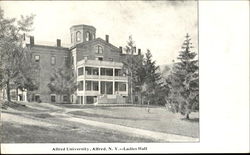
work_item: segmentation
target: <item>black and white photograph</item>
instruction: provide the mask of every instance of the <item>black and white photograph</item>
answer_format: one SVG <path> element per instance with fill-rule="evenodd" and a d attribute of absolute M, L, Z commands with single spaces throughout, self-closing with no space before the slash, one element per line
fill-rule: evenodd
<path fill-rule="evenodd" d="M 22 148 L 18 145 L 23 144 L 37 147 L 47 145 L 48 150 L 42 151 L 54 153 L 131 153 L 150 153 L 150 145 L 182 145 L 186 144 L 197 145 L 201 143 L 201 130 L 202 116 L 200 110 L 202 104 L 200 96 L 200 69 L 199 64 L 205 62 L 200 60 L 199 19 L 199 0 L 194 0 L 164 1 L 0 1 L 0 70 L 1 134 L 1 152 L 8 154 L 16 149 L 7 146 L 15 145 L 17 150 Z M 207 94 L 213 97 L 213 93 Z M 213 111 L 209 111 L 212 116 Z M 209 126 L 213 128 L 217 126 Z"/>

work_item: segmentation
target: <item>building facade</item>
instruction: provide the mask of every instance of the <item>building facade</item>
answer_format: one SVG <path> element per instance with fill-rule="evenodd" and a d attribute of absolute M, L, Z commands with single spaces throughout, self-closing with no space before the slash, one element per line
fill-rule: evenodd
<path fill-rule="evenodd" d="M 128 78 L 124 71 L 122 62 L 125 56 L 122 51 L 121 47 L 116 47 L 109 42 L 109 36 L 105 35 L 105 40 L 101 38 L 96 38 L 96 31 L 95 27 L 87 25 L 75 25 L 70 28 L 71 43 L 70 47 L 62 47 L 59 38 L 55 46 L 39 45 L 35 44 L 34 37 L 30 36 L 30 42 L 26 45 L 31 51 L 35 63 L 39 63 L 40 68 L 38 77 L 39 85 L 39 89 L 28 93 L 29 97 L 27 97 L 30 101 L 56 103 L 69 103 L 87 104 L 126 103 L 128 96 Z M 52 73 L 58 68 L 63 68 L 69 59 L 70 60 L 72 72 L 72 75 L 77 83 L 78 87 L 75 93 L 71 94 L 69 102 L 67 96 L 52 93 L 48 87 Z"/>

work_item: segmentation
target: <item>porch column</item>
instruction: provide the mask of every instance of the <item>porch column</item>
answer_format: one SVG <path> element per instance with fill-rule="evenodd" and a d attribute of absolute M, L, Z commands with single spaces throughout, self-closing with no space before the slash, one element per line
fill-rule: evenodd
<path fill-rule="evenodd" d="M 101 95 L 101 79 L 100 81 L 101 77 L 100 78 L 101 74 L 101 68 L 99 66 L 98 69 L 99 74 L 97 75 L 99 75 L 98 84 L 99 95 Z"/>

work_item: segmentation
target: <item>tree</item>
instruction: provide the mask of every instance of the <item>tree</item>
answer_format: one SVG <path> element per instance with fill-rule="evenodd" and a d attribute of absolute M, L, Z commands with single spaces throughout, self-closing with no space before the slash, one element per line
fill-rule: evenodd
<path fill-rule="evenodd" d="M 140 97 L 140 104 L 143 104 L 143 86 L 145 82 L 146 78 L 146 73 L 144 63 L 144 55 L 137 55 L 133 58 L 135 59 L 134 63 L 135 61 L 134 72 L 133 70 L 134 74 L 133 73 L 134 77 L 133 79 L 134 87 L 135 92 L 137 92 L 139 97 Z"/>
<path fill-rule="evenodd" d="M 129 40 L 125 49 L 126 53 L 125 57 L 123 61 L 125 71 L 126 69 L 127 71 L 128 79 L 128 83 L 129 95 L 132 105 L 134 100 L 133 97 L 136 92 L 141 96 L 142 85 L 143 85 L 145 77 L 145 73 L 143 63 L 143 55 L 135 55 L 136 50 L 135 43 L 132 38 L 132 36 L 129 36 Z"/>
<path fill-rule="evenodd" d="M 1 88 L 6 88 L 7 100 L 11 102 L 10 91 L 12 85 L 15 88 L 29 89 L 32 90 L 37 88 L 33 76 L 31 76 L 33 72 L 37 66 L 30 64 L 32 63 L 31 58 L 31 52 L 25 47 L 23 47 L 23 41 L 24 35 L 32 30 L 34 15 L 24 17 L 23 15 L 19 21 L 14 18 L 8 19 L 4 17 L 4 12 L 0 7 L 0 57 L 1 61 L 0 66 L 1 76 L 0 74 L 1 85 L 0 83 Z"/>
<path fill-rule="evenodd" d="M 77 83 L 76 85 L 75 79 L 72 75 L 72 70 L 69 66 L 69 61 L 66 66 L 59 68 L 55 69 L 54 73 L 51 76 L 50 81 L 48 84 L 48 88 L 50 89 L 51 93 L 54 93 L 60 96 L 60 100 L 61 100 L 61 96 L 66 94 L 68 99 L 66 100 L 69 101 L 70 101 L 70 95 L 74 93 L 75 92 L 77 88 Z"/>
<path fill-rule="evenodd" d="M 175 63 L 172 70 L 170 75 L 168 76 L 166 80 L 167 86 L 170 92 L 167 97 L 166 100 L 167 100 L 169 109 L 173 112 L 178 112 L 186 116 L 187 119 L 189 119 L 189 114 L 194 111 L 199 110 L 199 89 L 198 68 L 198 62 L 195 58 L 197 54 L 194 52 L 190 52 L 193 47 L 192 45 L 190 36 L 187 34 L 184 42 L 181 48 L 182 49 L 179 54 L 178 58 L 179 62 Z"/>
<path fill-rule="evenodd" d="M 145 55 L 144 66 L 146 75 L 145 78 L 145 82 L 143 88 L 143 94 L 148 104 L 162 104 L 166 101 L 161 98 L 164 98 L 165 94 L 164 87 L 162 84 L 161 79 L 161 74 L 157 71 L 159 70 L 159 66 L 157 66 L 155 61 L 152 60 L 152 55 L 149 49 L 147 52 Z"/>

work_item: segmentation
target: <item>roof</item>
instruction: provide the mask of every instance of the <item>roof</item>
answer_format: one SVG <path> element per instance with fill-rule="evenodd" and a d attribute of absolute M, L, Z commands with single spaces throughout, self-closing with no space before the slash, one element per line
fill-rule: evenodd
<path fill-rule="evenodd" d="M 91 28 L 95 30 L 97 29 L 95 27 L 90 25 L 81 24 L 79 25 L 74 25 L 70 27 L 70 29 L 74 27 L 84 27 Z"/>
<path fill-rule="evenodd" d="M 77 44 L 71 47 L 70 50 L 75 48 L 76 47 L 80 45 L 85 45 L 90 43 L 99 42 L 100 42 L 114 49 L 115 50 L 119 51 L 120 49 L 110 43 L 107 42 L 101 38 L 95 38 L 97 39 L 93 39 L 93 40 L 80 43 Z"/>
<path fill-rule="evenodd" d="M 69 48 L 63 47 L 51 46 L 45 45 L 41 45 L 35 44 L 31 46 L 30 44 L 26 44 L 26 46 L 30 47 L 34 47 L 47 48 L 55 49 L 66 50 L 67 50 L 68 52 Z"/>

